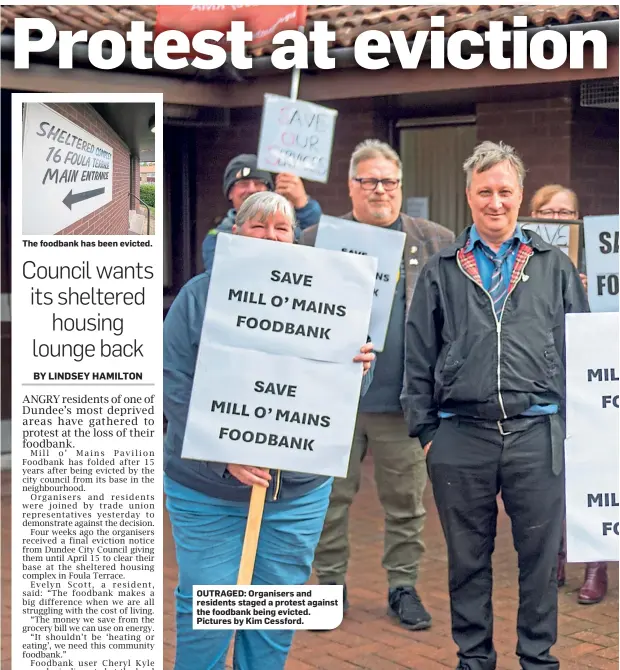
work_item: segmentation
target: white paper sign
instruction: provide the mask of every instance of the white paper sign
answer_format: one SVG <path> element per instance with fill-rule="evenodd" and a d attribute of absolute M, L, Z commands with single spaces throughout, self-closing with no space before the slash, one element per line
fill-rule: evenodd
<path fill-rule="evenodd" d="M 61 115 L 42 104 L 30 103 L 24 106 L 26 110 L 23 128 L 23 201 L 23 234 L 54 234 L 107 204 L 112 198 L 113 152 L 112 147 Z"/>
<path fill-rule="evenodd" d="M 294 101 L 286 97 L 270 94 L 265 94 L 257 159 L 258 168 L 276 173 L 288 172 L 308 180 L 324 183 L 328 181 L 335 124 L 338 111 L 304 101 Z"/>
<path fill-rule="evenodd" d="M 374 291 L 369 334 L 377 352 L 383 351 L 395 290 L 399 275 L 406 236 L 404 232 L 389 230 L 376 226 L 363 224 L 353 221 L 322 215 L 318 228 L 315 247 L 377 258 L 378 264 Z"/>
<path fill-rule="evenodd" d="M 620 305 L 619 294 L 620 290 L 619 281 L 619 215 L 584 217 L 584 231 L 588 284 L 588 298 L 591 312 L 618 312 Z"/>
<path fill-rule="evenodd" d="M 203 340 L 270 353 L 334 362 L 348 361 L 366 340 L 376 269 L 376 259 L 368 257 L 355 257 L 298 245 L 278 243 L 236 235 L 218 235 L 217 251 L 214 260 L 203 329 Z"/>
<path fill-rule="evenodd" d="M 596 314 L 568 314 L 566 318 L 567 396 L 566 482 L 567 557 L 570 562 L 618 561 L 619 557 L 618 531 L 620 494 L 618 474 L 620 465 L 619 452 L 620 435 L 619 424 L 620 357 L 618 344 L 620 340 L 619 313 L 600 313 Z"/>
<path fill-rule="evenodd" d="M 356 418 L 358 397 L 362 373 L 361 366 L 350 362 L 361 344 L 349 352 L 349 362 L 340 364 L 319 362 L 202 342 L 200 349 L 186 430 L 183 457 L 217 462 L 246 464 L 292 471 L 342 477 L 346 476 L 352 437 Z"/>
<path fill-rule="evenodd" d="M 429 217 L 429 197 L 408 197 L 406 200 L 406 212 L 410 217 L 428 219 Z"/>
<path fill-rule="evenodd" d="M 359 399 L 362 367 L 352 360 L 367 338 L 377 259 L 232 235 L 218 237 L 182 452 L 184 458 L 259 466 L 292 471 L 345 477 Z"/>
<path fill-rule="evenodd" d="M 553 246 L 560 248 L 565 254 L 569 255 L 569 246 L 571 225 L 560 223 L 526 223 L 521 225 L 523 229 L 532 231 L 539 235 L 544 241 Z"/>

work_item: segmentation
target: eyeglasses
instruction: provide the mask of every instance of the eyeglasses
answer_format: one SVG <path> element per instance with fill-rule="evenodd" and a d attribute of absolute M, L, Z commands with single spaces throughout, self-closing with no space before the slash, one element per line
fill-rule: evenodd
<path fill-rule="evenodd" d="M 384 179 L 368 178 L 354 178 L 353 180 L 359 183 L 362 189 L 366 191 L 374 191 L 380 183 L 385 191 L 393 191 L 400 185 L 400 179 L 396 179 L 388 178 Z"/>
<path fill-rule="evenodd" d="M 549 209 L 541 209 L 543 210 L 538 210 L 537 214 L 544 218 L 558 218 L 571 219 L 576 216 L 576 211 L 564 209 L 557 210 Z"/>

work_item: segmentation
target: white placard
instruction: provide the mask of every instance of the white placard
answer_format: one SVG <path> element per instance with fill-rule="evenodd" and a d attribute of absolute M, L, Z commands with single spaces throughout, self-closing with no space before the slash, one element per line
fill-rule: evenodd
<path fill-rule="evenodd" d="M 410 216 L 416 218 L 429 219 L 429 197 L 408 197 L 406 200 L 406 213 Z"/>
<path fill-rule="evenodd" d="M 25 107 L 25 115 L 23 127 L 23 177 L 22 181 L 23 205 L 22 234 L 54 234 L 112 201 L 113 148 L 44 104 L 28 103 Z"/>
<path fill-rule="evenodd" d="M 369 331 L 375 350 L 379 352 L 383 351 L 396 285 L 398 281 L 406 235 L 404 232 L 385 229 L 377 226 L 363 224 L 353 221 L 322 215 L 318 228 L 315 247 L 377 258 L 378 263 Z"/>
<path fill-rule="evenodd" d="M 618 312 L 593 314 L 568 314 L 566 318 L 567 396 L 566 482 L 567 557 L 570 562 L 618 561 L 619 557 L 618 531 L 620 494 L 618 477 L 619 467 L 619 397 L 620 361 L 618 344 L 620 336 Z"/>
<path fill-rule="evenodd" d="M 584 217 L 584 231 L 588 284 L 588 297 L 590 308 L 593 312 L 618 312 L 620 304 L 619 295 L 619 215 Z"/>
<path fill-rule="evenodd" d="M 363 341 L 349 351 L 348 363 L 325 363 L 203 342 L 200 347 L 186 429 L 182 457 L 199 460 L 243 464 L 301 472 L 342 477 L 346 476 L 352 437 L 355 423 L 362 370 L 360 365 L 352 362 L 353 357 Z"/>
<path fill-rule="evenodd" d="M 215 254 L 182 451 L 183 458 L 250 465 L 317 474 L 346 476 L 363 368 L 352 360 L 367 338 L 377 264 L 375 259 L 233 235 L 221 235 Z"/>
<path fill-rule="evenodd" d="M 563 223 L 544 223 L 526 223 L 521 226 L 523 230 L 531 230 L 540 236 L 545 242 L 562 250 L 567 255 L 569 255 L 569 251 L 570 233 L 571 225 Z"/>
<path fill-rule="evenodd" d="M 335 124 L 338 111 L 307 102 L 271 94 L 265 94 L 257 159 L 258 168 L 276 173 L 288 172 L 308 180 L 324 183 L 328 181 Z"/>
<path fill-rule="evenodd" d="M 344 362 L 366 341 L 377 263 L 375 258 L 347 256 L 340 253 L 297 245 L 277 243 L 238 235 L 223 235 L 218 237 L 217 251 L 214 260 L 201 340 L 270 353 L 325 361 Z"/>

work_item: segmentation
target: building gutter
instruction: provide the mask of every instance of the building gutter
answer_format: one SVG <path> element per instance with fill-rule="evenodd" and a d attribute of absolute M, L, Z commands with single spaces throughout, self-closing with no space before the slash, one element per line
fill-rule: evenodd
<path fill-rule="evenodd" d="M 211 83 L 239 83 L 260 76 L 277 75 L 286 72 L 275 68 L 272 64 L 270 54 L 253 58 L 253 64 L 251 70 L 239 70 L 233 67 L 229 60 L 218 70 L 200 70 L 190 66 L 177 70 L 168 70 L 154 63 L 151 70 L 136 70 L 132 65 L 129 52 L 123 64 L 111 72 L 121 72 L 151 76 L 157 75 L 172 78 L 191 78 L 198 82 L 203 81 Z M 607 20 L 538 27 L 525 29 L 528 44 L 535 34 L 545 31 L 551 31 L 566 35 L 575 31 L 589 32 L 593 30 L 600 30 L 607 36 L 608 44 L 618 44 L 619 20 Z M 357 67 L 354 55 L 354 47 L 340 47 L 328 50 L 328 56 L 335 58 L 335 69 Z M 0 57 L 5 60 L 13 60 L 15 45 L 14 35 L 2 34 L 0 40 Z M 76 66 L 94 70 L 89 62 L 87 45 L 78 44 L 73 47 L 74 62 Z M 54 64 L 58 62 L 58 44 L 43 54 L 35 54 L 31 62 Z M 488 43 L 483 48 L 463 48 L 463 55 L 467 56 L 476 53 L 488 54 Z M 391 64 L 399 64 L 397 52 L 393 49 L 384 55 Z M 426 62 L 430 61 L 430 44 L 426 44 L 420 60 Z M 305 72 L 323 72 L 313 64 Z M 103 56 L 110 55 L 111 50 L 107 48 L 102 50 Z M 510 53 L 508 44 L 505 53 Z"/>
<path fill-rule="evenodd" d="M 527 32 L 527 39 L 528 45 L 534 35 L 544 31 L 552 31 L 565 35 L 577 31 L 589 32 L 593 30 L 601 30 L 606 36 L 609 44 L 617 44 L 619 40 L 619 23 L 617 19 L 594 22 L 536 27 L 518 30 Z M 336 69 L 357 66 L 354 56 L 354 47 L 342 47 L 328 50 L 328 56 L 333 57 L 335 61 Z M 265 74 L 281 74 L 282 70 L 275 69 L 271 63 L 269 55 L 253 58 L 253 60 L 252 75 Z M 474 53 L 488 54 L 488 43 L 483 48 L 463 48 L 463 55 L 468 56 Z M 391 64 L 399 64 L 399 59 L 394 47 L 389 53 L 383 54 Z M 430 44 L 427 43 L 422 53 L 420 62 L 430 62 Z M 307 70 L 318 72 L 323 71 L 312 65 Z M 506 53 L 510 53 L 510 45 L 506 45 Z M 445 37 L 446 44 L 450 37 Z M 412 42 L 407 42 L 411 48 Z M 243 77 L 243 72 L 238 73 Z"/>

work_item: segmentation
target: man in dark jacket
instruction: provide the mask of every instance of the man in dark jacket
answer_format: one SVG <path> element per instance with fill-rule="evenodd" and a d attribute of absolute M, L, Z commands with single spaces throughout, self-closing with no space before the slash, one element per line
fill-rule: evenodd
<path fill-rule="evenodd" d="M 356 147 L 351 158 L 349 174 L 349 190 L 353 211 L 343 217 L 357 221 L 361 225 L 376 225 L 385 229 L 406 232 L 406 239 L 383 352 L 378 354 L 372 384 L 360 403 L 347 477 L 334 480 L 329 506 L 313 566 L 321 584 L 345 584 L 349 553 L 348 534 L 348 516 L 351 503 L 360 486 L 361 463 L 368 449 L 372 452 L 377 489 L 385 514 L 385 548 L 383 561 L 388 581 L 388 613 L 410 630 L 426 629 L 431 625 L 431 617 L 424 607 L 416 590 L 419 565 L 424 549 L 422 537 L 426 512 L 422 500 L 427 478 L 423 454 L 418 441 L 409 437 L 400 399 L 403 390 L 405 325 L 406 312 L 421 269 L 430 257 L 455 239 L 452 232 L 434 223 L 402 214 L 402 165 L 398 154 L 388 145 L 377 140 L 367 140 Z M 316 239 L 317 227 L 310 227 L 302 235 L 302 243 L 313 245 Z"/>
<path fill-rule="evenodd" d="M 459 648 L 459 670 L 495 670 L 496 658 L 493 642 L 491 557 L 494 549 L 499 491 L 511 522 L 519 564 L 518 656 L 523 670 L 556 670 L 560 663 L 549 653 L 557 634 L 557 560 L 564 510 L 563 447 L 565 428 L 565 313 L 588 311 L 587 300 L 578 273 L 566 255 L 516 224 L 523 193 L 524 165 L 511 146 L 484 141 L 464 164 L 467 180 L 467 196 L 474 223 L 450 247 L 445 248 L 424 267 L 407 318 L 406 349 L 406 406 L 410 435 L 419 437 L 426 453 L 428 468 L 448 550 L 453 637 Z"/>
<path fill-rule="evenodd" d="M 296 221 L 295 232 L 295 239 L 299 239 L 301 231 L 319 222 L 322 212 L 319 203 L 307 195 L 303 182 L 298 176 L 286 173 L 277 174 L 274 180 L 270 172 L 258 169 L 256 154 L 241 154 L 231 160 L 224 171 L 223 182 L 223 192 L 232 205 L 223 220 L 207 234 L 203 242 L 202 251 L 205 270 L 211 271 L 218 233 L 231 233 L 237 213 L 243 202 L 251 195 L 257 192 L 274 191 L 287 199 L 294 207 Z"/>

